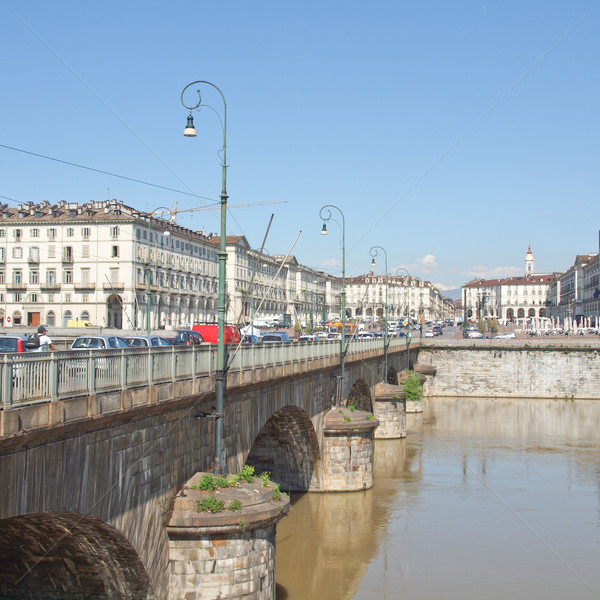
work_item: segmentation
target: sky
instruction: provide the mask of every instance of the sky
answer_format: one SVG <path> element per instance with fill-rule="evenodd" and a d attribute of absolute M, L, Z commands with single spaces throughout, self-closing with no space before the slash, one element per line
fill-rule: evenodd
<path fill-rule="evenodd" d="M 448 291 L 474 278 L 524 275 L 526 249 L 531 245 L 538 274 L 568 269 L 577 254 L 598 252 L 600 159 L 600 3 L 590 0 L 403 1 L 307 0 L 297 3 L 268 0 L 104 2 L 4 0 L 0 6 L 1 83 L 0 106 L 0 200 L 12 206 L 27 202 L 82 202 L 115 199 L 140 210 L 175 209 L 178 224 L 216 234 L 220 231 L 221 156 L 225 99 L 227 112 L 227 234 L 245 236 L 251 246 L 259 249 L 268 230 L 265 248 L 271 254 L 293 254 L 301 264 L 340 276 L 344 249 L 346 276 L 365 274 L 371 269 L 370 249 L 378 245 L 386 254 L 388 274 L 403 269 Z M 183 88 L 194 81 L 211 82 L 190 86 L 183 99 L 189 107 L 197 102 L 199 89 L 204 107 L 193 112 L 197 138 L 183 137 L 188 111 L 181 102 Z M 322 237 L 321 208 L 331 204 L 328 233 Z M 379 249 L 374 272 L 384 273 L 385 257 Z"/>

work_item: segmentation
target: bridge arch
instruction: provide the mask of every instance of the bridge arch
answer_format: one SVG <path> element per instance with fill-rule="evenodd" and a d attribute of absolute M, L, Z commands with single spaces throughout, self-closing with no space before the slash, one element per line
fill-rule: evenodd
<path fill-rule="evenodd" d="M 143 565 L 135 551 L 123 535 L 111 526 L 96 518 L 74 513 L 62 512 L 45 512 L 0 519 L 0 595 L 4 598 L 54 598 L 58 600 L 69 598 L 123 598 L 129 600 L 145 600 L 151 596 L 150 583 Z"/>
<path fill-rule="evenodd" d="M 257 475 L 264 471 L 270 471 L 272 480 L 280 483 L 282 491 L 308 491 L 313 476 L 317 476 L 320 469 L 320 454 L 318 441 L 316 433 L 308 414 L 303 409 L 293 405 L 288 405 L 274 413 L 266 423 L 252 445 L 245 463 L 254 467 Z"/>

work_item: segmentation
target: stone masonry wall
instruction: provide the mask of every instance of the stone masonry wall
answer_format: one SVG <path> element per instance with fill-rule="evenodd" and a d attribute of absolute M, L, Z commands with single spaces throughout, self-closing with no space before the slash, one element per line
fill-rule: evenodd
<path fill-rule="evenodd" d="M 420 348 L 418 362 L 435 366 L 438 371 L 426 387 L 429 396 L 553 398 L 565 399 L 600 399 L 600 351 L 587 348 L 542 348 L 528 349 L 510 348 L 494 349 Z"/>

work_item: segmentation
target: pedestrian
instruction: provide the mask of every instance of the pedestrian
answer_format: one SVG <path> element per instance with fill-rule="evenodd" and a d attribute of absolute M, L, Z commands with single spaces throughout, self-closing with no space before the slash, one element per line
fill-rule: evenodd
<path fill-rule="evenodd" d="M 31 350 L 33 352 L 42 352 L 48 345 L 51 351 L 55 351 L 56 349 L 51 339 L 47 334 L 47 330 L 44 325 L 40 325 L 37 331 L 39 342 L 39 346 Z"/>

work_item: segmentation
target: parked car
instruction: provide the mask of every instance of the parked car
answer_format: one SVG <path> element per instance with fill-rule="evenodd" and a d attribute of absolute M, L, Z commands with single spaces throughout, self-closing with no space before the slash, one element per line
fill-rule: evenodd
<path fill-rule="evenodd" d="M 247 334 L 243 336 L 242 335 L 241 342 L 243 344 L 249 344 L 260 343 L 262 339 L 255 335 L 251 334 Z"/>
<path fill-rule="evenodd" d="M 431 329 L 427 329 L 425 332 L 425 337 L 427 338 L 431 338 L 435 337 L 435 334 L 433 330 Z"/>
<path fill-rule="evenodd" d="M 318 341 L 321 339 L 315 334 L 310 334 L 308 335 L 303 335 L 299 336 L 297 341 L 300 342 L 311 342 Z"/>
<path fill-rule="evenodd" d="M 75 339 L 71 345 L 70 350 L 108 349 L 115 348 L 128 348 L 129 346 L 128 342 L 124 339 L 118 336 L 106 335 L 91 335 L 87 336 L 81 336 Z"/>
<path fill-rule="evenodd" d="M 0 353 L 20 353 L 28 351 L 25 346 L 26 341 L 31 336 L 27 335 L 18 334 L 16 335 L 4 334 L 0 334 Z"/>
<path fill-rule="evenodd" d="M 204 340 L 203 338 L 197 331 L 184 329 L 177 329 L 172 331 L 176 336 L 167 338 L 172 345 L 193 345 L 202 343 Z"/>
<path fill-rule="evenodd" d="M 139 336 L 129 336 L 122 338 L 126 340 L 130 347 L 142 347 L 171 346 L 171 343 L 165 338 L 158 336 L 151 336 L 141 335 Z"/>
<path fill-rule="evenodd" d="M 473 331 L 468 333 L 468 338 L 484 338 L 485 336 L 481 333 L 477 331 Z"/>
<path fill-rule="evenodd" d="M 270 332 L 262 336 L 261 342 L 291 342 L 291 338 L 289 336 L 287 332 Z"/>
<path fill-rule="evenodd" d="M 495 336 L 494 335 L 494 339 L 515 339 L 516 337 L 514 333 L 510 332 L 506 332 L 504 333 L 499 334 Z"/>
<path fill-rule="evenodd" d="M 358 339 L 375 339 L 375 335 L 373 333 L 369 332 L 359 332 L 358 335 Z"/>
<path fill-rule="evenodd" d="M 341 333 L 328 333 L 326 339 L 326 340 L 330 341 L 331 340 L 341 340 Z"/>

